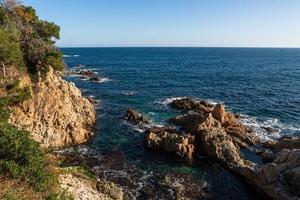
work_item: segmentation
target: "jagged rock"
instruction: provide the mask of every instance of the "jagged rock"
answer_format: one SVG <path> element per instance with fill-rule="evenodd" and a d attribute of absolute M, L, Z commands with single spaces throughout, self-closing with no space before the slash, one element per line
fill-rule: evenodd
<path fill-rule="evenodd" d="M 257 154 L 260 156 L 261 156 L 261 159 L 262 157 L 264 163 L 268 163 L 273 161 L 274 159 L 274 153 L 269 149 L 265 149 L 261 152 Z"/>
<path fill-rule="evenodd" d="M 296 149 L 300 149 L 300 138 L 296 138 L 290 137 L 292 138 L 287 137 L 289 138 L 282 138 L 278 140 L 279 141 L 275 143 L 270 145 L 270 147 L 273 151 L 277 152 L 283 149 L 287 149 L 289 150 Z"/>
<path fill-rule="evenodd" d="M 136 124 L 148 124 L 150 123 L 149 119 L 136 111 L 131 108 L 128 108 L 125 114 L 125 118 L 130 121 Z"/>
<path fill-rule="evenodd" d="M 61 186 L 61 188 L 67 191 L 74 199 L 75 200 L 115 200 L 115 199 L 108 195 L 97 191 L 96 184 L 89 180 L 89 179 L 71 174 L 61 174 L 59 177 L 59 182 Z"/>
<path fill-rule="evenodd" d="M 170 105 L 171 106 L 177 109 L 186 110 L 193 110 L 203 112 L 212 112 L 212 107 L 214 107 L 207 102 L 203 100 L 199 102 L 193 99 L 189 98 L 184 98 L 182 99 L 178 99 L 171 102 Z"/>
<path fill-rule="evenodd" d="M 155 199 L 159 199 L 166 200 L 164 199 L 188 200 L 211 199 L 211 195 L 207 195 L 208 184 L 203 181 L 198 179 L 194 179 L 189 175 L 185 173 L 175 172 L 170 171 L 170 172 L 155 174 L 151 177 L 151 180 L 147 181 L 143 185 L 140 191 L 140 195 L 137 199 Z"/>
<path fill-rule="evenodd" d="M 197 103 L 196 101 L 190 98 L 184 98 L 182 99 L 177 99 L 171 102 L 170 105 L 171 106 L 178 109 L 186 110 L 190 110 L 194 109 L 194 108 Z"/>
<path fill-rule="evenodd" d="M 300 198 L 300 151 L 298 148 L 293 150 L 283 150 L 276 154 L 276 157 L 272 163 L 269 163 L 261 167 L 259 171 L 259 179 L 256 179 L 257 184 L 272 198 L 278 200 L 282 199 L 286 199 L 295 200 Z"/>
<path fill-rule="evenodd" d="M 123 198 L 123 193 L 122 189 L 114 184 L 114 183 L 106 181 L 101 181 L 97 183 L 97 187 L 98 191 L 110 197 L 114 200 L 122 200 Z"/>
<path fill-rule="evenodd" d="M 97 76 L 93 76 L 88 80 L 96 82 L 100 82 L 101 80 L 101 78 Z"/>
<path fill-rule="evenodd" d="M 167 153 L 174 154 L 182 158 L 184 158 L 188 160 L 191 160 L 195 151 L 195 137 L 189 134 L 180 135 L 175 129 L 169 127 L 159 128 L 158 127 L 147 130 L 147 136 L 145 137 L 145 141 L 146 147 L 150 148 L 151 149 L 162 150 Z"/>
<path fill-rule="evenodd" d="M 223 124 L 225 121 L 226 114 L 225 110 L 225 106 L 222 104 L 217 104 L 214 108 L 212 112 L 212 116 Z"/>
<path fill-rule="evenodd" d="M 93 103 L 92 103 L 81 95 L 81 91 L 73 84 L 63 80 L 59 74 L 50 69 L 45 81 L 34 84 L 30 83 L 33 88 L 32 93 L 32 98 L 29 100 L 11 108 L 12 112 L 9 122 L 13 124 L 30 132 L 31 132 L 33 139 L 40 143 L 43 148 L 54 148 L 83 143 L 87 141 L 92 134 L 92 128 L 95 122 L 96 116 Z"/>

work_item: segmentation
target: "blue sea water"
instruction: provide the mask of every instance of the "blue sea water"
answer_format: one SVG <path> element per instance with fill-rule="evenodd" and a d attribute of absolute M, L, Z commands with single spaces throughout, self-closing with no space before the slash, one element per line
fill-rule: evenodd
<path fill-rule="evenodd" d="M 104 82 L 100 83 L 83 80 L 77 77 L 66 77 L 66 79 L 73 82 L 88 96 L 92 96 L 100 102 L 97 108 L 97 123 L 95 127 L 95 137 L 87 144 L 91 149 L 96 149 L 105 154 L 116 151 L 121 152 L 127 162 L 148 173 L 174 170 L 189 174 L 196 178 L 203 179 L 209 184 L 210 188 L 216 199 L 253 199 L 257 198 L 253 191 L 249 190 L 242 182 L 228 171 L 205 160 L 201 160 L 189 165 L 171 159 L 163 155 L 147 151 L 143 147 L 143 133 L 133 126 L 124 121 L 123 115 L 128 107 L 132 107 L 147 115 L 152 119 L 154 124 L 165 124 L 168 118 L 177 114 L 179 112 L 168 107 L 166 103 L 175 98 L 187 96 L 208 100 L 212 102 L 224 102 L 229 110 L 239 113 L 243 116 L 242 122 L 253 128 L 262 139 L 275 139 L 283 135 L 300 135 L 300 49 L 252 48 L 62 48 L 64 59 L 69 68 L 73 68 L 78 64 L 84 64 L 85 68 L 98 72 L 99 76 L 109 78 Z M 272 135 L 267 134 L 263 127 L 273 127 L 277 132 Z"/>

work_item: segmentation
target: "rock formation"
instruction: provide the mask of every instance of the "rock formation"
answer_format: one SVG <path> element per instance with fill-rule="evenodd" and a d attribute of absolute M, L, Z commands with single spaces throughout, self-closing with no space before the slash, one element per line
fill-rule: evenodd
<path fill-rule="evenodd" d="M 123 193 L 121 189 L 119 188 L 114 184 L 110 182 L 104 181 L 101 182 L 96 185 L 94 182 L 84 177 L 71 174 L 61 174 L 59 177 L 59 181 L 62 188 L 66 190 L 75 200 L 122 200 L 123 198 Z"/>
<path fill-rule="evenodd" d="M 125 114 L 125 118 L 129 121 L 136 124 L 148 124 L 150 123 L 149 119 L 138 112 L 132 109 L 133 108 L 128 108 Z"/>
<path fill-rule="evenodd" d="M 212 112 L 213 106 L 207 102 L 202 100 L 203 101 L 199 101 L 199 102 L 193 99 L 189 98 L 182 98 L 184 99 L 180 99 L 174 100 L 174 101 L 170 103 L 170 106 L 177 109 L 186 110 L 194 110 L 200 112 Z"/>
<path fill-rule="evenodd" d="M 180 135 L 174 128 L 170 127 L 164 127 L 162 128 L 158 127 L 154 127 L 156 128 L 151 128 L 147 130 L 147 135 L 145 139 L 145 143 L 148 148 L 159 150 L 162 150 L 167 153 L 176 155 L 179 157 L 189 160 L 191 160 L 195 151 L 195 136 L 189 135 L 191 134 L 186 134 Z"/>
<path fill-rule="evenodd" d="M 45 148 L 56 148 L 76 144 L 85 143 L 92 134 L 92 128 L 94 124 L 96 117 L 94 106 L 88 99 L 83 97 L 79 89 L 74 86 L 75 85 L 62 79 L 60 75 L 55 72 L 51 69 L 46 78 L 43 82 L 36 83 L 34 84 L 30 82 L 32 89 L 32 98 L 29 100 L 19 105 L 12 107 L 12 113 L 10 118 L 10 122 L 18 127 L 22 128 L 31 132 L 33 139 L 37 141 Z"/>
<path fill-rule="evenodd" d="M 218 162 L 243 178 L 248 183 L 252 185 L 259 191 L 267 195 L 273 199 L 288 199 L 293 200 L 299 199 L 300 195 L 300 181 L 300 163 L 299 138 L 283 138 L 277 142 L 261 144 L 258 138 L 254 136 L 251 129 L 243 125 L 234 114 L 225 111 L 224 105 L 218 103 L 215 107 L 190 99 L 182 99 L 171 102 L 171 106 L 181 109 L 189 111 L 188 114 L 178 116 L 168 120 L 183 131 L 177 131 L 176 127 L 172 128 L 149 129 L 145 138 L 146 147 L 158 149 L 176 154 L 192 160 L 194 154 L 203 154 Z M 248 148 L 259 145 L 260 150 L 257 152 L 262 158 L 266 164 L 262 165 L 247 160 L 242 154 L 240 150 L 244 148 Z M 186 136 L 185 133 L 191 133 Z M 186 148 L 178 148 L 179 146 Z"/>

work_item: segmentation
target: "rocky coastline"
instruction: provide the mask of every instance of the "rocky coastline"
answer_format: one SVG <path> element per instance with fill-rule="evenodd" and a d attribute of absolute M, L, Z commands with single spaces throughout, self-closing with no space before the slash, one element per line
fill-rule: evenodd
<path fill-rule="evenodd" d="M 145 132 L 145 147 L 149 149 L 164 153 L 185 160 L 191 161 L 200 156 L 206 156 L 210 159 L 219 163 L 243 179 L 246 183 L 251 185 L 254 189 L 274 200 L 287 199 L 294 200 L 299 199 L 300 161 L 300 151 L 299 138 L 292 138 L 286 137 L 282 138 L 277 141 L 265 142 L 256 137 L 251 128 L 244 125 L 239 121 L 239 116 L 226 111 L 223 104 L 212 105 L 204 101 L 199 101 L 189 98 L 175 100 L 169 104 L 171 107 L 185 111 L 187 113 L 175 117 L 168 120 L 170 125 L 159 127 L 150 127 Z M 249 151 L 255 156 L 261 159 L 261 163 L 254 162 L 242 153 L 246 150 Z M 133 123 L 139 123 L 135 118 Z M 138 118 L 143 119 L 140 113 Z"/>
<path fill-rule="evenodd" d="M 300 188 L 298 181 L 300 177 L 299 169 L 300 163 L 300 139 L 285 137 L 275 141 L 262 141 L 254 134 L 252 129 L 242 124 L 237 114 L 226 111 L 224 104 L 213 105 L 205 101 L 200 101 L 190 98 L 185 98 L 171 101 L 169 106 L 175 109 L 181 110 L 180 115 L 167 119 L 168 125 L 155 127 L 151 125 L 151 119 L 131 108 L 127 110 L 124 117 L 135 125 L 143 127 L 144 131 L 144 145 L 146 149 L 167 155 L 189 163 L 203 156 L 216 162 L 233 172 L 260 193 L 271 199 L 298 199 Z M 12 112 L 9 121 L 18 127 L 29 131 L 34 139 L 45 149 L 59 149 L 84 143 L 91 137 L 96 116 L 93 100 L 83 97 L 79 89 L 72 84 L 62 79 L 60 74 L 51 69 L 43 82 L 33 84 L 27 74 L 19 78 L 21 87 L 31 86 L 33 98 L 20 104 L 11 107 Z M 127 169 L 127 173 L 132 173 L 139 179 L 143 179 L 143 174 L 137 170 L 122 163 L 122 159 L 117 155 L 118 159 L 112 161 L 115 155 L 111 155 L 104 160 L 90 155 L 81 156 L 77 153 L 54 154 L 59 159 L 67 160 L 68 166 L 75 167 L 83 164 L 89 168 L 97 179 L 92 179 L 80 173 L 61 170 L 59 177 L 60 186 L 76 199 L 132 199 L 130 191 L 138 189 L 133 180 L 116 180 L 112 177 L 103 176 L 109 168 L 117 171 L 122 164 L 122 170 Z M 140 195 L 155 198 L 162 195 L 167 195 L 165 199 L 213 199 L 207 190 L 207 185 L 196 181 L 186 175 L 169 173 L 147 178 L 143 187 L 139 189 Z M 243 155 L 245 150 L 250 152 L 262 161 L 258 163 Z M 173 191 L 175 196 L 169 197 L 168 191 Z M 190 182 L 180 182 L 182 176 Z"/>

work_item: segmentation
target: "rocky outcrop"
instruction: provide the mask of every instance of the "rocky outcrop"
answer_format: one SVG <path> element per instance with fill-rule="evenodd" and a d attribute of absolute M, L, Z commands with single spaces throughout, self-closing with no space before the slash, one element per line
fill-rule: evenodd
<path fill-rule="evenodd" d="M 273 199 L 291 199 L 289 200 L 299 199 L 300 161 L 299 138 L 282 138 L 277 142 L 261 144 L 258 138 L 254 136 L 250 128 L 241 124 L 237 116 L 231 113 L 225 111 L 225 107 L 222 103 L 212 107 L 207 107 L 199 102 L 189 99 L 182 99 L 170 104 L 174 107 L 189 111 L 189 113 L 184 115 L 180 115 L 169 120 L 169 121 L 179 127 L 166 131 L 156 132 L 150 130 L 146 138 L 148 147 L 160 148 L 165 151 L 165 139 L 182 137 L 183 133 L 190 133 L 189 137 L 195 136 L 191 144 L 195 150 L 192 155 L 196 153 L 206 155 L 212 159 L 217 161 L 241 177 L 248 183 L 252 185 L 259 191 L 267 195 Z M 256 153 L 261 156 L 265 164 L 254 163 L 246 159 L 240 151 L 245 148 L 256 149 L 252 147 L 257 147 Z M 179 148 L 172 148 L 177 154 L 182 155 Z M 202 105 L 201 109 L 195 105 Z M 183 131 L 177 131 L 178 128 Z"/>
<path fill-rule="evenodd" d="M 152 149 L 161 150 L 167 153 L 172 154 L 185 159 L 190 160 L 193 158 L 193 155 L 195 151 L 195 136 L 189 135 L 191 134 L 186 134 L 180 135 L 174 128 L 170 127 L 154 127 L 156 128 L 151 128 L 147 130 L 147 136 L 145 137 L 145 141 L 146 147 L 147 147 Z"/>
<path fill-rule="evenodd" d="M 96 117 L 93 103 L 91 103 L 88 99 L 83 97 L 79 89 L 75 87 L 75 85 L 62 79 L 60 75 L 55 72 L 51 69 L 46 78 L 43 82 L 36 83 L 34 84 L 30 83 L 32 87 L 32 98 L 29 100 L 19 105 L 12 107 L 12 113 L 10 117 L 10 123 L 29 131 L 32 135 L 33 139 L 40 143 L 43 148 L 56 148 L 69 145 L 85 143 L 92 134 L 92 128 Z"/>
<path fill-rule="evenodd" d="M 150 122 L 148 118 L 136 111 L 131 108 L 128 108 L 125 114 L 125 118 L 129 121 L 136 124 L 149 124 Z"/>
<path fill-rule="evenodd" d="M 106 181 L 104 181 L 96 185 L 94 182 L 84 177 L 71 174 L 61 174 L 59 177 L 59 181 L 62 188 L 62 189 L 66 190 L 68 194 L 72 196 L 75 200 L 122 200 L 123 198 L 123 191 L 114 184 Z"/>
<path fill-rule="evenodd" d="M 277 153 L 275 158 L 273 162 L 264 165 L 258 170 L 258 174 L 255 178 L 253 177 L 252 181 L 269 196 L 273 199 L 277 200 L 286 199 L 295 200 L 300 198 L 300 149 L 288 150 L 284 149 Z"/>
<path fill-rule="evenodd" d="M 184 99 L 179 99 L 175 100 L 170 103 L 170 106 L 177 109 L 186 110 L 194 110 L 202 112 L 211 112 L 213 109 L 213 105 L 212 105 L 205 101 L 199 101 L 199 102 L 191 98 L 182 98 Z"/>

